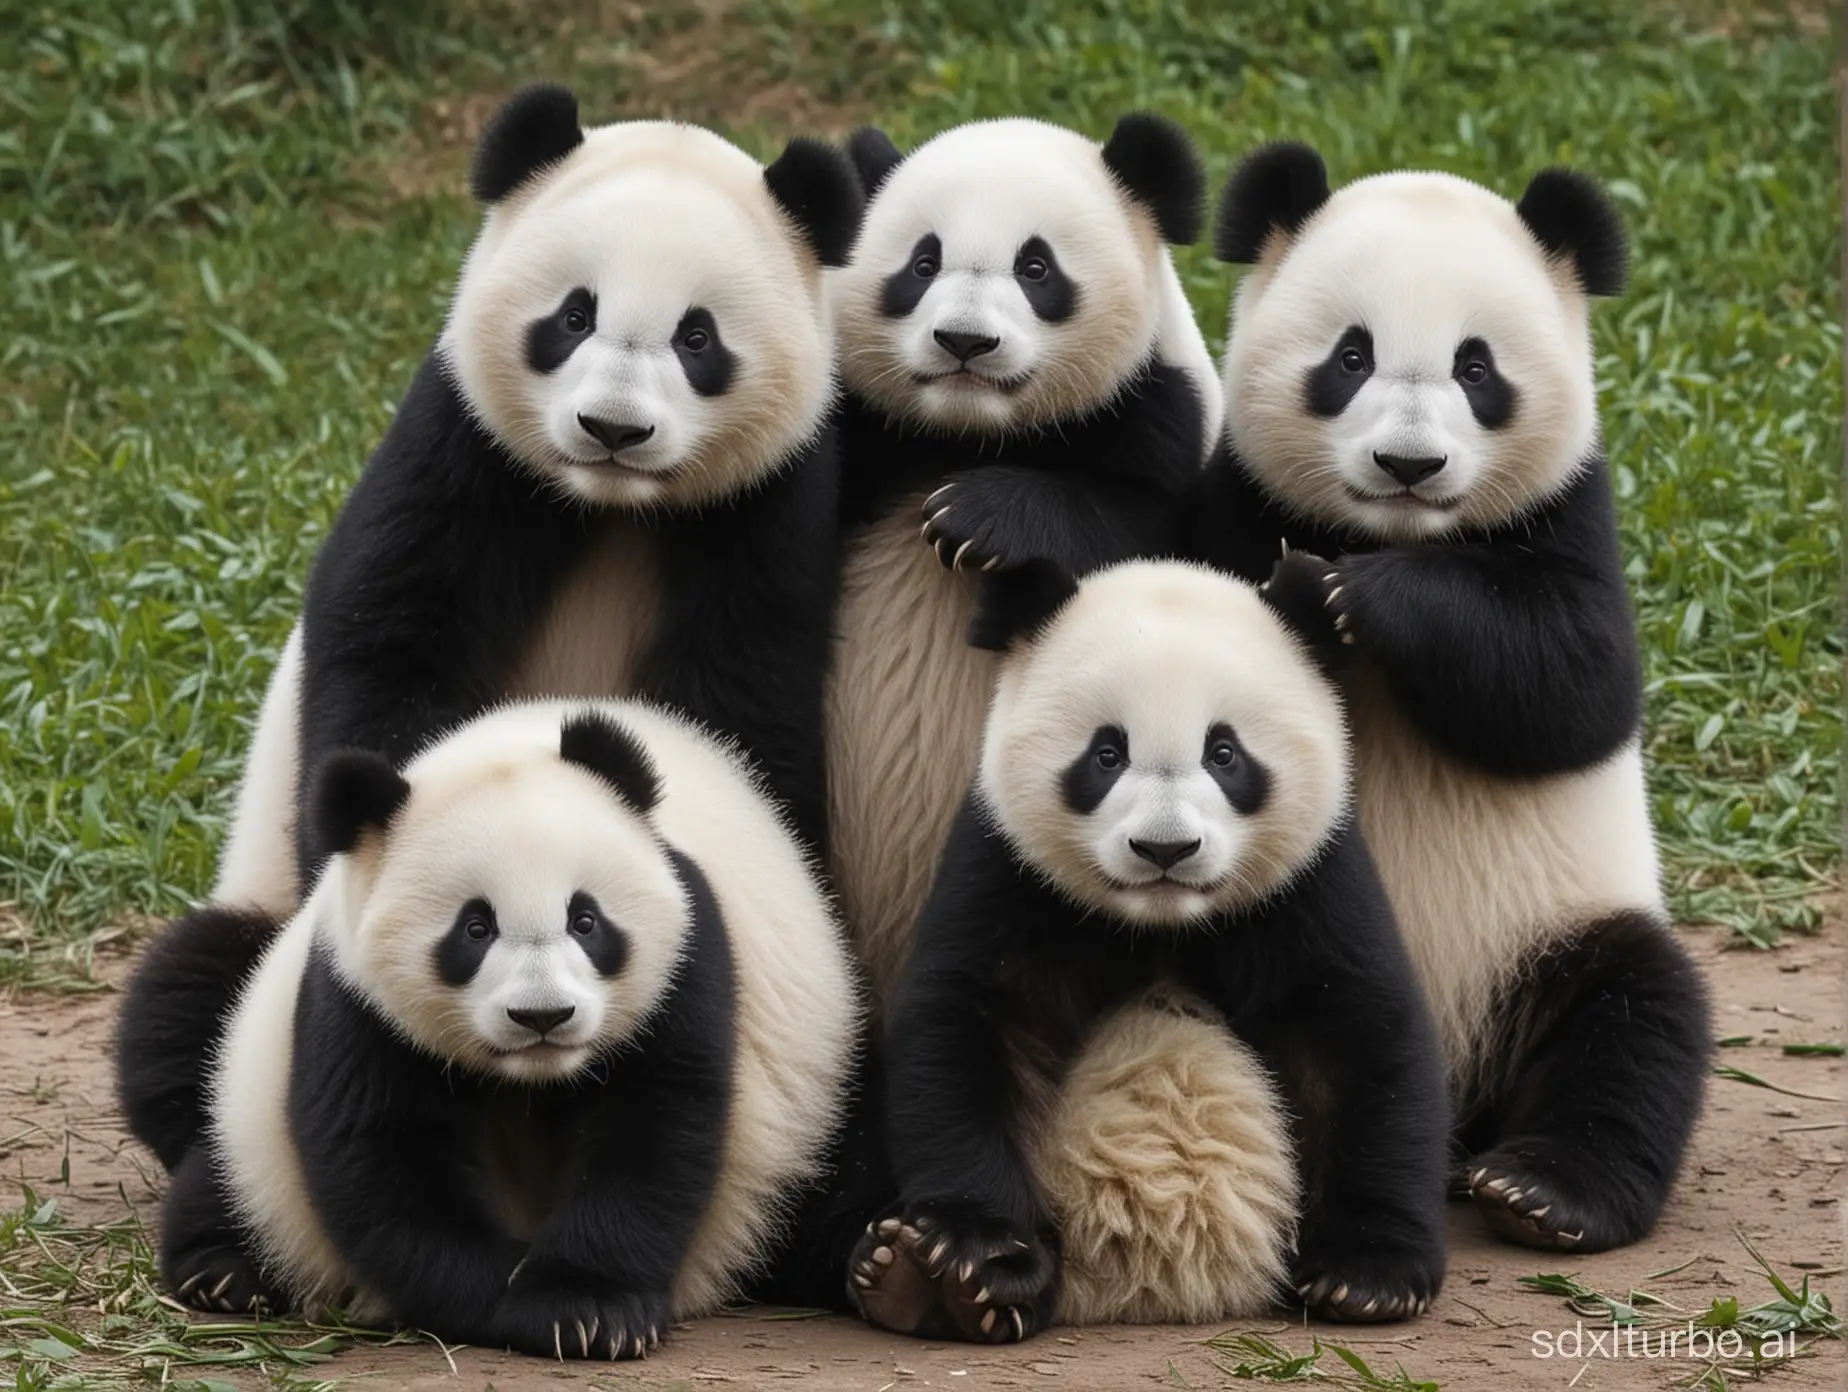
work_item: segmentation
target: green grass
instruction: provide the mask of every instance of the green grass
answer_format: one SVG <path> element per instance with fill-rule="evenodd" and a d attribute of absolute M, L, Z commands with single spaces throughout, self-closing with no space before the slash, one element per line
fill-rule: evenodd
<path fill-rule="evenodd" d="M 738 0 L 717 12 L 572 0 L 508 14 L 496 0 L 392 8 L 390 25 L 348 0 L 105 0 L 79 7 L 0 0 L 0 32 L 28 37 L 0 84 L 0 580 L 0 904 L 14 904 L 0 974 L 18 976 L 100 925 L 175 911 L 207 888 L 250 719 L 320 537 L 436 330 L 474 215 L 459 193 L 468 135 L 490 97 L 541 73 L 574 81 L 591 116 L 670 113 L 718 122 L 761 153 L 795 129 L 837 131 L 875 113 L 903 144 L 970 117 L 1028 111 L 1102 135 L 1122 109 L 1152 105 L 1193 129 L 1218 179 L 1255 142 L 1285 134 L 1317 143 L 1337 180 L 1408 163 L 1448 168 L 1514 193 L 1534 167 L 1567 159 L 1609 180 L 1634 233 L 1633 290 L 1595 315 L 1602 395 L 1649 666 L 1649 745 L 1657 810 L 1678 910 L 1730 923 L 1761 943 L 1813 916 L 1813 892 L 1835 872 L 1840 823 L 1840 211 L 1828 37 L 1786 20 L 1715 36 L 1671 10 L 1610 0 L 1318 4 L 1279 0 L 1188 8 L 1145 0 L 884 5 L 875 0 Z M 1194 248 L 1182 267 L 1209 337 L 1222 338 L 1231 273 Z"/>

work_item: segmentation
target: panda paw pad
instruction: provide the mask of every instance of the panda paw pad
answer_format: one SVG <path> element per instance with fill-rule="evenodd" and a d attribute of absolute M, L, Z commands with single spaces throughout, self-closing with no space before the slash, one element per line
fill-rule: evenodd
<path fill-rule="evenodd" d="M 1004 1224 L 945 1219 L 923 1211 L 870 1224 L 850 1262 L 849 1294 L 864 1317 L 878 1326 L 914 1336 L 997 1344 L 1025 1340 L 1048 1320 L 1057 1262 L 1045 1244 Z"/>

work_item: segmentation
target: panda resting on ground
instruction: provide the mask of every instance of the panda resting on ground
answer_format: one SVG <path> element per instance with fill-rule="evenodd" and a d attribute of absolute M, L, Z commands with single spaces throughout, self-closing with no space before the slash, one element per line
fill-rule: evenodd
<path fill-rule="evenodd" d="M 1446 1096 L 1438 1040 L 1350 805 L 1348 742 L 1337 689 L 1318 664 L 1344 651 L 1323 610 L 1318 568 L 1281 573 L 1265 594 L 1199 566 L 1134 562 L 1100 571 L 1079 586 L 1047 566 L 996 576 L 976 639 L 1003 650 L 976 783 L 959 813 L 894 1006 L 886 1043 L 891 1144 L 904 1202 L 867 1232 L 850 1279 L 868 1318 L 904 1333 L 995 1342 L 1023 1339 L 1059 1313 L 1061 1224 L 1092 1221 L 1070 1205 L 1069 1175 L 1034 1168 L 1066 1118 L 1049 1101 L 1101 1021 L 1147 992 L 1185 994 L 1249 1074 L 1243 1108 L 1213 1127 L 1229 1205 L 1223 1238 L 1247 1264 L 1232 1282 L 1222 1267 L 1191 1273 L 1243 1314 L 1264 1310 L 1289 1282 L 1313 1313 L 1344 1320 L 1392 1320 L 1422 1312 L 1442 1282 Z"/>
<path fill-rule="evenodd" d="M 335 753 L 320 770 L 307 812 L 333 856 L 308 900 L 263 956 L 215 1048 L 207 1143 L 189 1148 L 173 1173 L 162 1233 L 161 1273 L 180 1300 L 199 1308 L 237 1311 L 345 1305 L 357 1318 L 414 1325 L 448 1339 L 561 1357 L 629 1358 L 653 1348 L 671 1321 L 716 1308 L 766 1261 L 840 1114 L 857 1032 L 857 989 L 849 954 L 808 857 L 746 761 L 685 717 L 642 703 L 551 701 L 504 706 L 476 719 L 397 770 L 376 752 Z"/>
<path fill-rule="evenodd" d="M 1252 265 L 1237 289 L 1226 357 L 1226 457 L 1209 473 L 1196 552 L 1238 575 L 1263 580 L 1285 548 L 1323 558 L 1326 608 L 1357 660 L 1348 684 L 1361 820 L 1441 1028 L 1457 1112 L 1461 1186 L 1497 1234 L 1534 1247 L 1590 1252 L 1634 1241 L 1652 1227 L 1675 1178 L 1700 1107 L 1712 1039 L 1705 985 L 1666 919 L 1641 755 L 1641 656 L 1621 566 L 1609 473 L 1600 439 L 1586 299 L 1622 290 L 1627 250 L 1617 213 L 1590 179 L 1560 168 L 1536 175 L 1517 204 L 1447 174 L 1393 173 L 1360 180 L 1331 195 L 1321 157 L 1303 145 L 1277 144 L 1251 155 L 1227 185 L 1216 240 L 1221 259 Z"/>
<path fill-rule="evenodd" d="M 399 766 L 429 740 L 508 697 L 640 695 L 677 707 L 743 744 L 811 847 L 823 846 L 822 706 L 837 569 L 836 372 L 821 269 L 845 258 L 864 203 L 846 156 L 821 143 L 796 139 L 768 169 L 708 130 L 648 120 L 583 130 L 570 92 L 542 85 L 512 96 L 488 125 L 475 152 L 471 186 L 488 211 L 458 281 L 448 322 L 317 556 L 301 620 L 284 648 L 259 717 L 211 905 L 196 912 L 202 932 L 156 941 L 125 1004 L 125 1020 L 153 1032 L 176 996 L 191 998 L 195 1019 L 214 1019 L 273 932 L 294 910 L 326 853 L 296 814 L 308 772 L 333 749 L 368 748 Z M 195 1030 L 147 1057 L 130 1119 L 163 1156 L 183 1151 L 200 1118 Z"/>

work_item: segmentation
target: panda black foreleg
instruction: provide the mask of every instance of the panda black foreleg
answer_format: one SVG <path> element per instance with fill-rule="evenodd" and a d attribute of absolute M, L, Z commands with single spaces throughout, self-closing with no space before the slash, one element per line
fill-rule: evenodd
<path fill-rule="evenodd" d="M 642 1357 L 664 1338 L 671 1315 L 670 1290 L 711 1201 L 723 1157 L 735 1059 L 735 990 L 729 942 L 711 887 L 693 862 L 675 851 L 671 857 L 692 898 L 693 942 L 641 1048 L 612 1062 L 607 1082 L 587 1085 L 571 1152 L 580 1157 L 570 1193 L 534 1238 L 493 1313 L 494 1338 L 515 1349 L 544 1356 L 619 1359 Z"/>
<path fill-rule="evenodd" d="M 207 1123 L 205 1089 L 211 1056 L 245 981 L 278 931 L 276 921 L 260 911 L 206 905 L 167 925 L 146 948 L 128 984 L 118 1022 L 115 1058 L 119 1099 L 133 1135 L 153 1149 L 164 1167 L 173 1172 L 204 1133 Z"/>
<path fill-rule="evenodd" d="M 194 1309 L 239 1314 L 282 1312 L 287 1302 L 265 1281 L 254 1251 L 235 1218 L 231 1202 L 218 1178 L 208 1146 L 192 1146 L 174 1170 L 164 1202 L 159 1254 L 161 1276 L 176 1298 Z"/>
<path fill-rule="evenodd" d="M 1490 1045 L 1493 1057 L 1474 1127 L 1488 1136 L 1487 1148 L 1465 1162 L 1463 1179 L 1476 1207 L 1499 1235 L 1524 1245 L 1553 1250 L 1598 1251 L 1636 1241 L 1651 1231 L 1672 1186 L 1699 1113 L 1712 1052 L 1709 1001 L 1699 970 L 1665 925 L 1651 914 L 1628 911 L 1588 925 L 1520 976 L 1494 1014 L 1508 1022 Z"/>
<path fill-rule="evenodd" d="M 1076 577 L 1110 563 L 1173 549 L 1179 533 L 1177 500 L 1147 484 L 1075 473 L 1065 474 L 998 463 L 956 472 L 925 499 L 923 537 L 945 567 L 974 573 L 1036 561 L 1051 561 Z"/>

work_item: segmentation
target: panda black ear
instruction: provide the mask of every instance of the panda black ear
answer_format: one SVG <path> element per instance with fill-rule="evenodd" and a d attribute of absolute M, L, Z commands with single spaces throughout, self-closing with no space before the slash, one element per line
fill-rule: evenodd
<path fill-rule="evenodd" d="M 660 799 L 660 781 L 655 766 L 645 749 L 629 730 L 594 709 L 573 714 L 562 723 L 559 754 L 564 761 L 578 766 L 603 780 L 616 794 L 644 816 L 653 810 Z"/>
<path fill-rule="evenodd" d="M 538 172 L 571 154 L 584 140 L 575 97 L 569 89 L 555 84 L 536 84 L 520 89 L 500 107 L 487 125 L 474 151 L 469 185 L 476 200 L 490 204 L 501 201 Z"/>
<path fill-rule="evenodd" d="M 1627 280 L 1627 243 L 1620 215 L 1612 201 L 1595 180 L 1570 168 L 1552 167 L 1535 174 L 1516 207 L 1517 214 L 1550 256 L 1569 256 L 1585 294 L 1595 296 L 1621 295 Z"/>
<path fill-rule="evenodd" d="M 858 176 L 866 198 L 871 199 L 892 172 L 903 162 L 904 156 L 884 131 L 874 127 L 863 127 L 853 133 L 846 145 L 847 153 Z"/>
<path fill-rule="evenodd" d="M 1062 567 L 1052 561 L 1038 560 L 983 576 L 979 602 L 968 633 L 968 643 L 977 648 L 998 652 L 1007 650 L 1021 637 L 1031 637 L 1044 627 L 1079 590 L 1076 579 Z"/>
<path fill-rule="evenodd" d="M 1165 241 L 1173 245 L 1190 245 L 1198 240 L 1202 229 L 1205 192 L 1205 173 L 1192 139 L 1179 124 L 1150 112 L 1132 112 L 1121 117 L 1101 152 L 1106 167 L 1131 196 L 1150 210 Z"/>
<path fill-rule="evenodd" d="M 367 831 L 384 831 L 409 797 L 412 787 L 383 756 L 371 751 L 353 750 L 331 753 L 318 768 L 309 802 L 309 811 L 318 849 L 327 855 L 351 852 Z"/>
<path fill-rule="evenodd" d="M 1217 259 L 1234 264 L 1249 264 L 1258 261 L 1266 242 L 1275 232 L 1292 237 L 1330 197 L 1325 164 L 1316 149 L 1298 142 L 1273 142 L 1248 155 L 1232 174 L 1220 198 L 1214 244 Z"/>
<path fill-rule="evenodd" d="M 858 234 L 864 210 L 864 196 L 853 170 L 842 152 L 823 142 L 798 136 L 789 142 L 781 156 L 765 170 L 765 183 L 780 206 L 794 219 L 823 266 L 838 267 L 845 264 Z"/>

